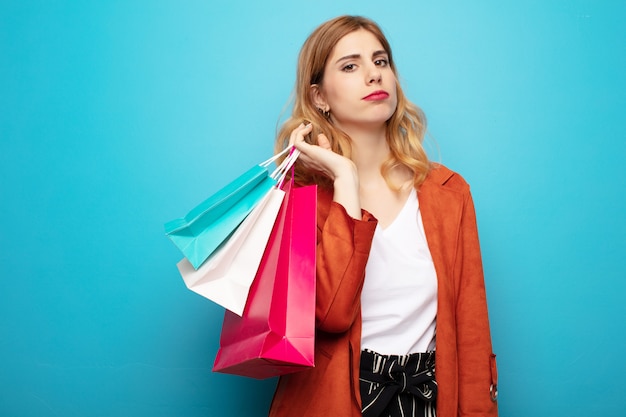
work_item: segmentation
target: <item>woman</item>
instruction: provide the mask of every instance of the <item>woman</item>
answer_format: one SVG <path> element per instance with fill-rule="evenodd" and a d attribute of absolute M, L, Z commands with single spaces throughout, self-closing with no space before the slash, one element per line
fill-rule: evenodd
<path fill-rule="evenodd" d="M 294 174 L 300 184 L 318 183 L 318 233 L 315 368 L 280 378 L 269 416 L 414 416 L 497 416 L 495 357 L 492 353 L 481 259 L 474 210 L 468 184 L 457 174 L 428 160 L 422 145 L 426 122 L 420 110 L 406 99 L 398 83 L 390 46 L 376 23 L 361 17 L 341 16 L 322 24 L 307 38 L 299 57 L 295 101 L 292 116 L 282 127 L 275 146 L 282 149 L 290 143 L 302 152 Z"/>

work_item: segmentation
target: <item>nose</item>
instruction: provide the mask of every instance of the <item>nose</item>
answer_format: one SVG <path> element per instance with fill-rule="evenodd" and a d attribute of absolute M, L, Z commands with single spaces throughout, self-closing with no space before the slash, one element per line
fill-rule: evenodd
<path fill-rule="evenodd" d="M 376 84 L 381 82 L 382 80 L 382 75 L 379 67 L 375 65 L 372 65 L 372 66 L 367 77 L 368 77 L 368 84 Z"/>

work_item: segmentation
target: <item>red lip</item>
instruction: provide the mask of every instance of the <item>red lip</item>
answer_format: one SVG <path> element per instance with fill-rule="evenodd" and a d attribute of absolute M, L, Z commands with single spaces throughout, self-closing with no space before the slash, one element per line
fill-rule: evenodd
<path fill-rule="evenodd" d="M 372 101 L 377 101 L 386 99 L 390 96 L 389 95 L 386 91 L 382 90 L 378 90 L 364 97 L 363 96 L 363 100 Z"/>

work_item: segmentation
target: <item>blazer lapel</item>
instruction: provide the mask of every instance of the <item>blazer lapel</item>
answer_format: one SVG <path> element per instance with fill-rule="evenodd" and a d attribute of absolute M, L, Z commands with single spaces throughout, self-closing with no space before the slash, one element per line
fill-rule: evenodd
<path fill-rule="evenodd" d="M 419 204 L 424 226 L 426 237 L 437 274 L 440 290 L 452 284 L 450 280 L 457 250 L 457 244 L 464 201 L 463 195 L 456 191 L 446 188 L 445 183 L 455 174 L 444 167 L 435 167 L 430 173 L 418 191 Z"/>

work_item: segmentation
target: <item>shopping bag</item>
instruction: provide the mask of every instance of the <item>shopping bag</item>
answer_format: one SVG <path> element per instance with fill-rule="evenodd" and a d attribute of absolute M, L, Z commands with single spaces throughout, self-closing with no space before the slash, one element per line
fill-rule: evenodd
<path fill-rule="evenodd" d="M 172 220 L 164 224 L 166 234 L 189 261 L 195 270 L 208 258 L 241 223 L 253 209 L 276 184 L 277 180 L 268 173 L 268 166 L 281 155 L 289 150 L 288 148 L 264 162 L 252 167 L 191 210 L 182 218 Z"/>
<path fill-rule="evenodd" d="M 261 379 L 299 371 L 314 366 L 315 302 L 316 200 L 316 185 L 296 188 L 289 181 L 285 187 L 286 194 L 278 217 L 271 234 L 257 274 L 252 284 L 246 306 L 241 317 L 230 311 L 225 311 L 219 349 L 213 367 L 213 371 Z"/>
<path fill-rule="evenodd" d="M 253 281 L 284 198 L 285 192 L 275 186 L 252 211 L 230 237 L 196 270 L 185 257 L 176 265 L 187 287 L 193 291 L 239 315 L 243 313 L 250 287 Z"/>

